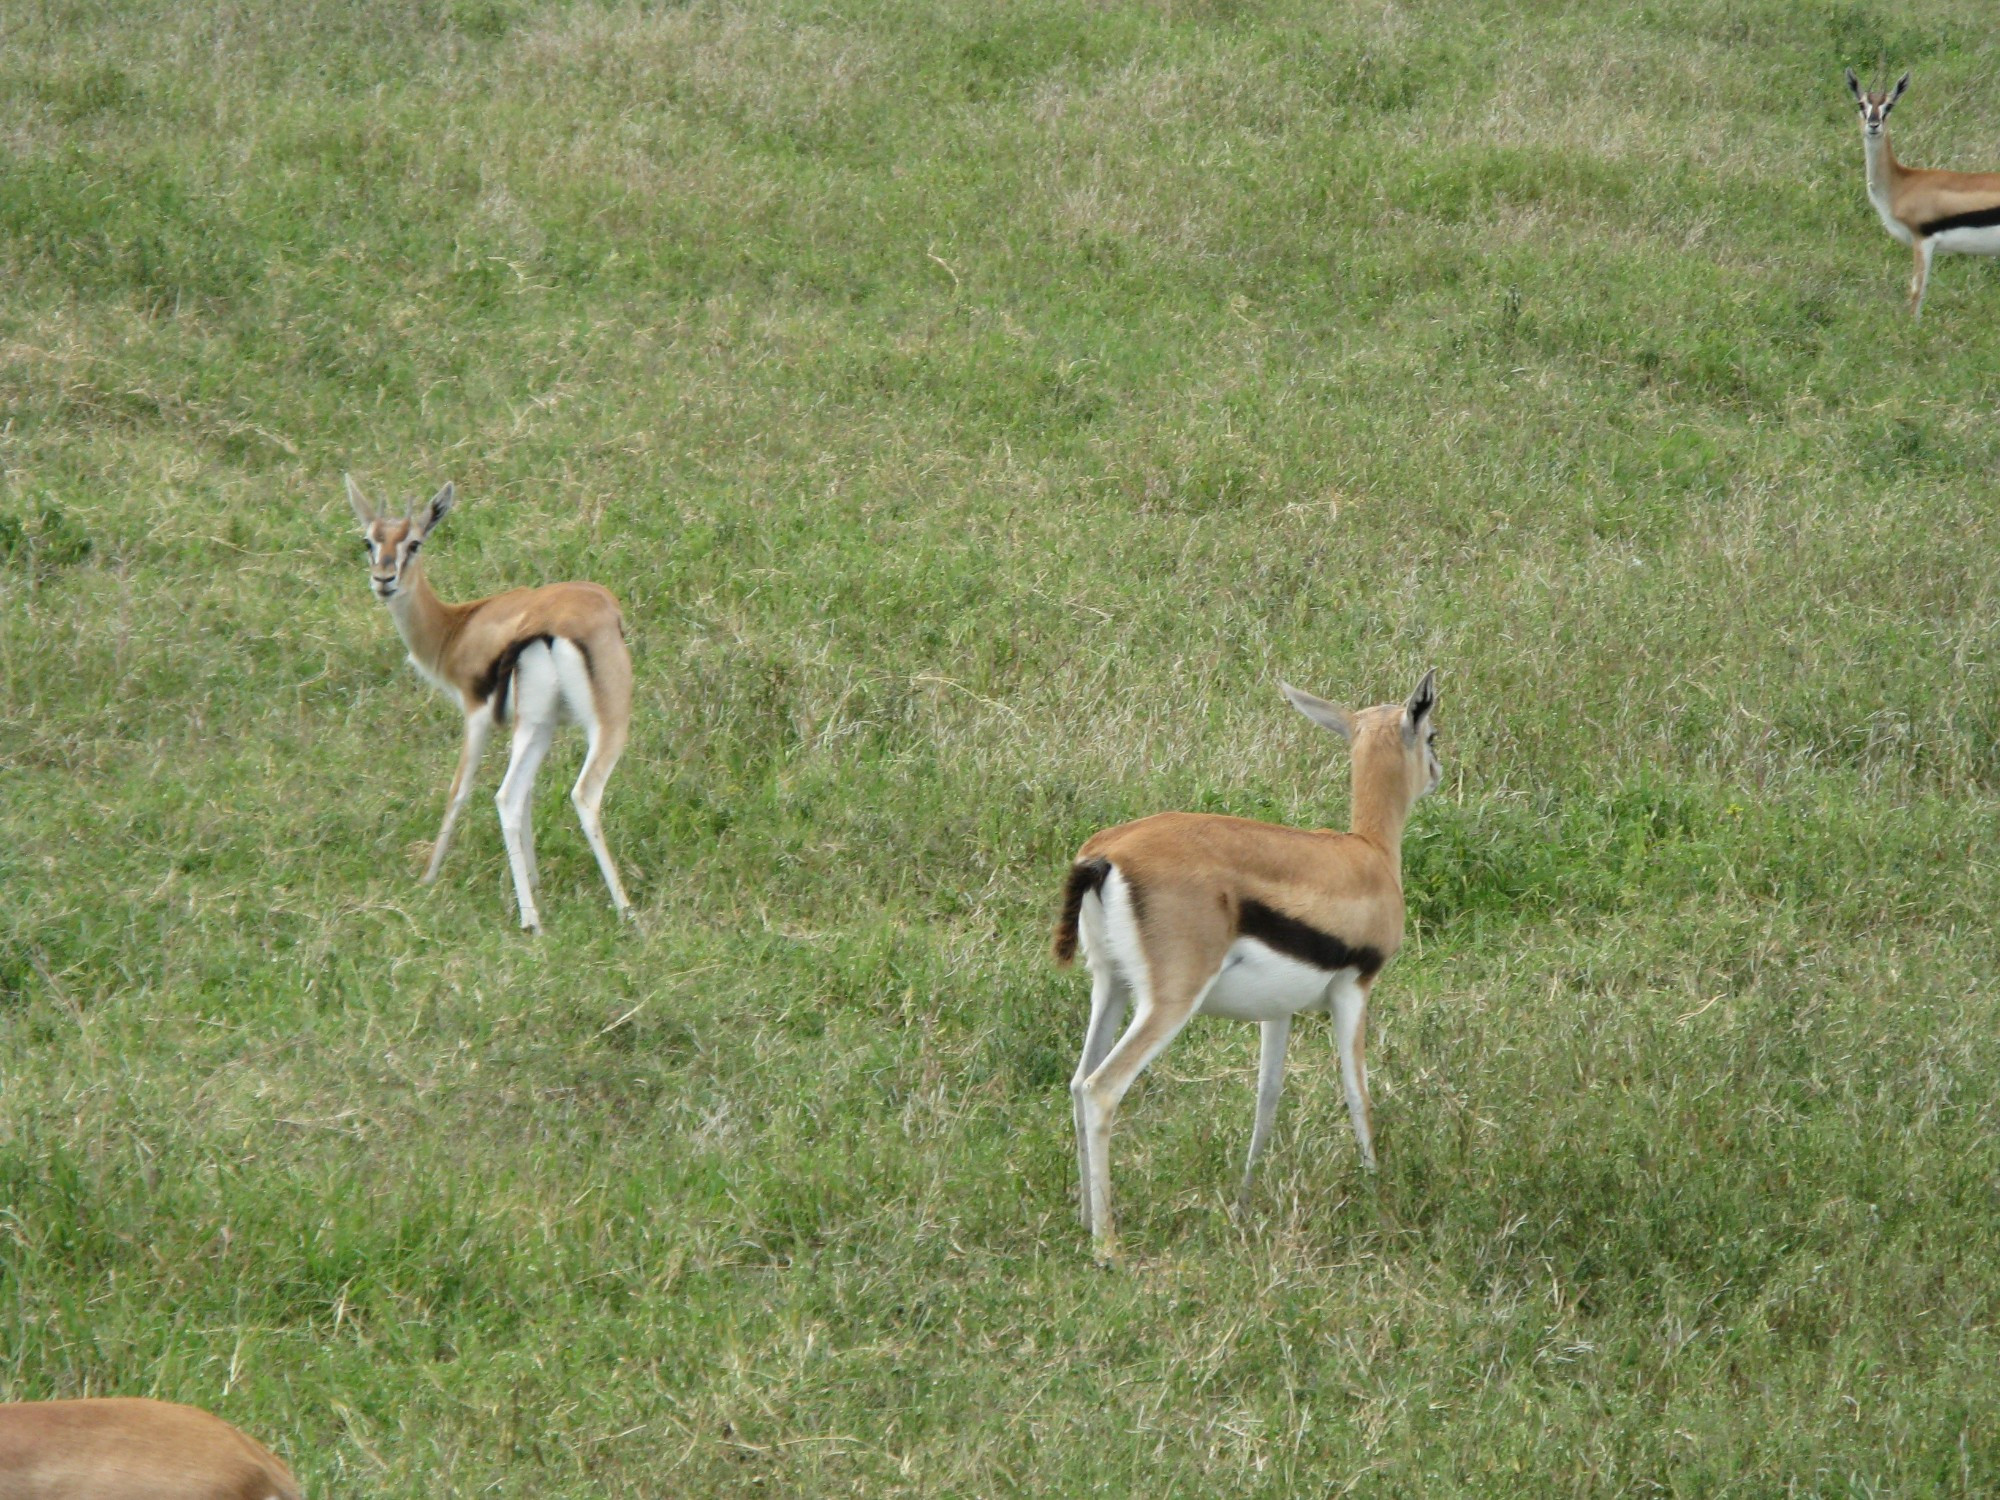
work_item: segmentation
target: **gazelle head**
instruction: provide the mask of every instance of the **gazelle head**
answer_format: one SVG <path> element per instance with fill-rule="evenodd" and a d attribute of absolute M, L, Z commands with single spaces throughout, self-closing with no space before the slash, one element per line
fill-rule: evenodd
<path fill-rule="evenodd" d="M 350 475 L 344 477 L 347 496 L 361 526 L 370 569 L 371 586 L 379 599 L 392 602 L 403 589 L 423 541 L 451 509 L 455 501 L 455 486 L 448 481 L 420 511 L 414 508 L 403 517 L 380 515 Z"/>
<path fill-rule="evenodd" d="M 1436 672 L 1429 669 L 1405 703 L 1381 705 L 1351 712 L 1281 682 L 1281 689 L 1296 708 L 1314 722 L 1341 735 L 1353 745 L 1354 775 L 1357 798 L 1365 784 L 1377 795 L 1386 795 L 1405 815 L 1420 797 L 1438 788 L 1443 774 L 1435 747 Z"/>
<path fill-rule="evenodd" d="M 1883 133 L 1889 113 L 1910 84 L 1910 74 L 1906 71 L 1898 81 L 1892 91 L 1887 93 L 1876 91 L 1864 92 L 1854 71 L 1850 67 L 1845 74 L 1847 84 L 1859 110 L 1864 136 L 1871 138 L 1878 137 Z"/>

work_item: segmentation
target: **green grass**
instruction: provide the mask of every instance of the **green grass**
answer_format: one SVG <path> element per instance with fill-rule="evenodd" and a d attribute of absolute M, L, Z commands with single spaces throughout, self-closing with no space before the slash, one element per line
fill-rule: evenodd
<path fill-rule="evenodd" d="M 149 1392 L 214 1408 L 284 1451 L 315 1496 L 782 1494 L 1978 1495 L 2000 1489 L 2000 1056 L 1992 915 L 2000 901 L 1998 271 L 1985 260 L 1941 261 L 1920 327 L 1903 312 L 1908 260 L 1868 211 L 1843 65 L 1913 67 L 1896 146 L 1923 165 L 1993 168 L 2000 49 L 1982 5 L 1292 3 L 647 6 L 483 0 L 156 2 L 16 6 L 0 63 L 0 1397 Z M 1277 677 L 1357 703 L 1398 697 L 1435 662 L 1447 775 L 1406 845 L 1412 938 L 1376 993 L 1378 1178 L 1358 1171 L 1324 1025 L 1307 1024 L 1250 1216 L 1227 1211 L 1252 1114 L 1253 1030 L 1194 1026 L 1131 1096 L 1113 1160 L 1129 1269 L 1096 1272 L 1074 1219 L 1068 1095 L 1085 986 L 1045 957 L 1065 859 L 1094 828 L 1165 807 L 1342 823 L 1343 758 L 1277 697 Z M 369 597 L 339 474 L 406 501 L 453 477 L 463 499 L 428 555 L 445 597 L 588 575 L 626 602 L 640 711 L 605 817 L 641 916 L 622 932 L 560 795 L 580 752 L 564 742 L 542 778 L 543 941 L 514 932 L 496 820 L 481 794 L 438 887 L 417 886 L 458 734 Z"/>

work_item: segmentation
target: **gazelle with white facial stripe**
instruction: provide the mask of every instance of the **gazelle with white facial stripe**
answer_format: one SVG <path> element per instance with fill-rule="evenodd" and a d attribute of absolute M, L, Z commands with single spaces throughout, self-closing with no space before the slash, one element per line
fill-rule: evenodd
<path fill-rule="evenodd" d="M 1858 107 L 1864 141 L 1867 195 L 1888 233 L 1913 249 L 1914 266 L 1910 295 L 1913 318 L 1920 318 L 1932 261 L 1936 253 L 2000 254 L 2000 173 L 1967 173 L 1906 167 L 1896 160 L 1885 125 L 1889 114 L 1910 83 L 1907 71 L 1890 92 L 1864 92 L 1851 68 L 1845 79 Z"/>
<path fill-rule="evenodd" d="M 1348 1108 L 1364 1167 L 1376 1165 L 1365 1063 L 1366 1009 L 1373 982 L 1401 944 L 1404 918 L 1400 857 L 1403 832 L 1416 800 L 1439 785 L 1441 770 L 1434 748 L 1435 670 L 1427 672 L 1407 702 L 1349 712 L 1281 683 L 1285 695 L 1306 717 L 1351 741 L 1353 760 L 1351 832 L 1312 831 L 1217 815 L 1165 813 L 1102 831 L 1084 843 L 1071 869 L 1055 937 L 1057 963 L 1070 963 L 1081 942 L 1092 976 L 1091 1012 L 1083 1053 L 1072 1082 L 1082 1218 L 1101 1261 L 1116 1259 L 1108 1151 L 1113 1116 L 1132 1083 L 1196 1013 L 1253 1021 L 1262 1027 L 1256 1115 L 1240 1193 L 1246 1199 L 1279 1102 L 1285 1053 L 1293 1016 L 1317 1010 L 1331 1012 Z"/>
<path fill-rule="evenodd" d="M 346 494 L 362 528 L 373 590 L 389 610 L 417 671 L 460 705 L 465 717 L 463 747 L 423 883 L 436 880 L 486 742 L 495 724 L 514 727 L 510 763 L 496 798 L 523 928 L 540 932 L 535 892 L 539 882 L 531 815 L 533 782 L 559 723 L 577 722 L 585 729 L 589 748 L 571 798 L 619 914 L 631 909 L 601 828 L 603 789 L 627 741 L 634 680 L 618 602 L 595 582 L 570 582 L 512 590 L 467 603 L 447 605 L 430 589 L 417 553 L 454 504 L 455 488 L 448 482 L 423 508 L 402 516 L 381 516 L 349 475 Z"/>
<path fill-rule="evenodd" d="M 0 1404 L 0 1496 L 7 1500 L 300 1500 L 300 1491 L 289 1468 L 265 1447 L 221 1419 L 195 1408 L 144 1398 L 98 1398 Z"/>

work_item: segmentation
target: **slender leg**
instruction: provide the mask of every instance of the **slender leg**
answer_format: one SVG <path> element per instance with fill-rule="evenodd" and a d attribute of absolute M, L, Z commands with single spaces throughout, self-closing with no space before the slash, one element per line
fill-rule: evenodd
<path fill-rule="evenodd" d="M 531 891 L 539 898 L 540 891 L 539 864 L 534 832 L 534 814 L 531 788 L 530 794 L 521 807 L 522 844 Z"/>
<path fill-rule="evenodd" d="M 1239 1213 L 1247 1211 L 1255 1168 L 1271 1132 L 1282 1090 L 1284 1061 L 1292 1019 L 1287 1016 L 1261 1023 L 1261 1042 L 1255 1122 L 1238 1201 Z"/>
<path fill-rule="evenodd" d="M 1097 1070 L 1109 1053 L 1124 1022 L 1128 1004 L 1128 992 L 1108 955 L 1097 960 L 1098 967 L 1093 969 L 1091 1012 L 1082 1055 L 1071 1084 L 1076 1131 L 1076 1142 L 1079 1172 L 1079 1213 L 1083 1228 L 1091 1229 L 1091 1178 L 1083 1099 L 1087 1079 Z"/>
<path fill-rule="evenodd" d="M 437 879 L 459 814 L 470 797 L 475 773 L 492 727 L 491 705 L 483 705 L 466 717 L 463 746 L 456 773 L 452 782 L 442 824 L 421 884 L 431 884 Z"/>
<path fill-rule="evenodd" d="M 1090 1217 L 1096 1259 L 1102 1264 L 1115 1264 L 1119 1253 L 1110 1203 L 1109 1139 L 1112 1122 L 1119 1103 L 1145 1067 L 1163 1051 L 1198 1009 L 1200 996 L 1212 981 L 1212 975 L 1198 987 L 1182 983 L 1170 997 L 1140 995 L 1133 1021 L 1098 1068 L 1085 1080 L 1078 1101 L 1084 1131 L 1089 1181 Z"/>
<path fill-rule="evenodd" d="M 608 887 L 616 909 L 621 916 L 630 914 L 630 906 L 602 830 L 601 803 L 605 786 L 623 748 L 624 734 L 606 732 L 597 722 L 587 725 L 589 749 L 571 797 L 587 839 Z"/>
<path fill-rule="evenodd" d="M 1911 289 L 1911 303 L 1913 320 L 1920 321 L 1930 268 L 1935 251 L 1935 239 L 1918 236 L 1913 239 L 1914 271 Z"/>
<path fill-rule="evenodd" d="M 530 870 L 532 857 L 527 812 L 536 774 L 553 736 L 554 724 L 552 716 L 545 715 L 531 719 L 523 712 L 512 741 L 510 763 L 496 800 L 515 885 L 522 927 L 532 932 L 540 933 L 539 917 L 534 898 Z"/>
<path fill-rule="evenodd" d="M 1365 1036 L 1368 989 L 1354 980 L 1337 981 L 1333 989 L 1333 1006 L 1336 1038 L 1346 1099 L 1363 1166 L 1370 1171 L 1375 1170 L 1376 1162 L 1372 1139 L 1371 1105 L 1366 1082 L 1365 1055 Z"/>

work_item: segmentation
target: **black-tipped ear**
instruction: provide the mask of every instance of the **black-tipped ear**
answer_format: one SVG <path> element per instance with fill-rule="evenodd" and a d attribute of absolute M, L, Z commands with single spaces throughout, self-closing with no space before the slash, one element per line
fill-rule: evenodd
<path fill-rule="evenodd" d="M 372 524 L 377 517 L 375 509 L 365 496 L 351 474 L 344 474 L 344 482 L 348 500 L 360 524 L 365 528 Z"/>
<path fill-rule="evenodd" d="M 1858 104 L 1861 100 L 1862 92 L 1859 80 L 1853 69 L 1850 67 L 1845 70 L 1845 79 L 1848 87 Z"/>
<path fill-rule="evenodd" d="M 1885 107 L 1885 112 L 1899 99 L 1909 86 L 1911 74 L 1907 70 L 1898 81 Z"/>
<path fill-rule="evenodd" d="M 455 485 L 448 480 L 432 498 L 424 510 L 420 518 L 413 516 L 412 520 L 419 536 L 424 538 L 449 513 L 455 503 Z"/>
<path fill-rule="evenodd" d="M 1433 712 L 1437 700 L 1435 679 L 1436 668 L 1428 670 L 1415 689 L 1406 704 L 1406 733 L 1413 738 L 1419 734 L 1426 718 Z"/>
<path fill-rule="evenodd" d="M 1353 734 L 1352 718 L 1346 710 L 1313 695 L 1294 688 L 1280 681 L 1279 687 L 1295 708 L 1315 723 L 1336 733 L 1351 742 Z"/>

